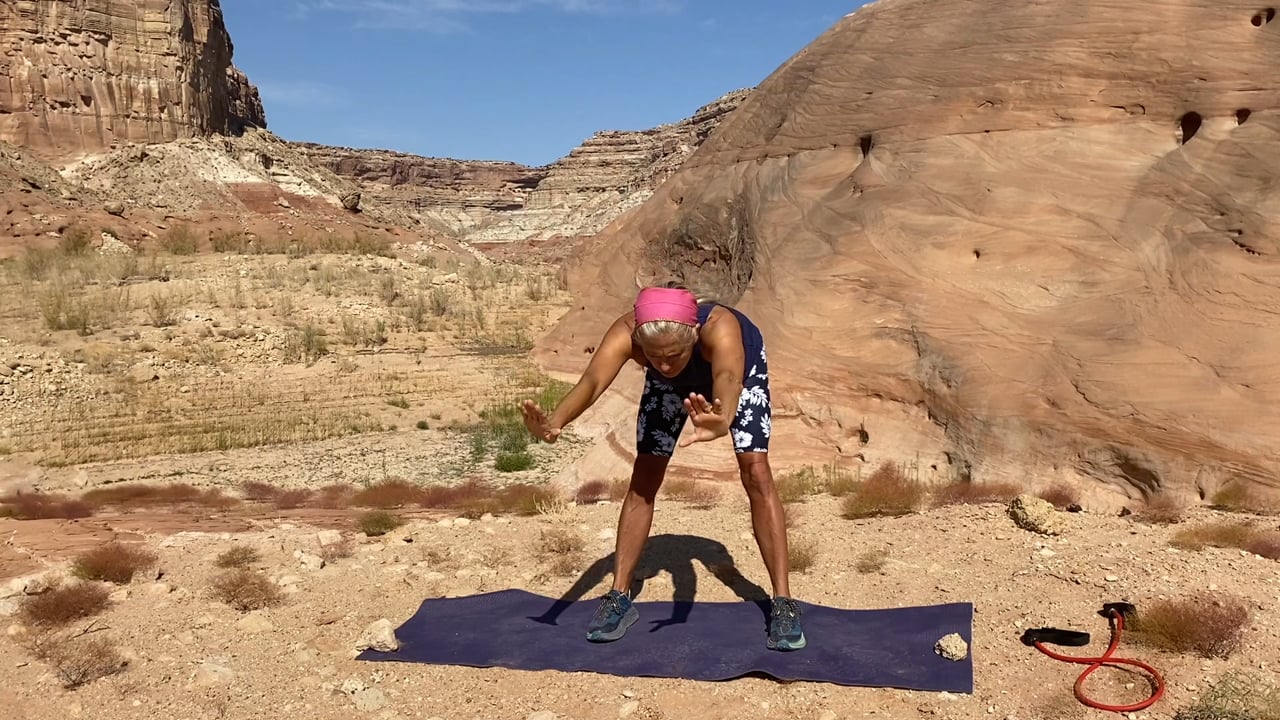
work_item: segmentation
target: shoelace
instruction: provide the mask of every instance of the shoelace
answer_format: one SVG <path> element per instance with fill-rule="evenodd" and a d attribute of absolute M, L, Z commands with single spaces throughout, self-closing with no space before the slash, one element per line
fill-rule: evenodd
<path fill-rule="evenodd" d="M 598 610 L 596 615 L 597 619 L 602 620 L 611 614 L 616 615 L 622 615 L 620 598 L 623 596 L 610 594 L 605 596 L 604 601 Z"/>
<path fill-rule="evenodd" d="M 775 600 L 773 604 L 773 616 L 776 620 L 780 631 L 784 634 L 788 633 L 793 629 L 794 621 L 800 616 L 800 611 L 798 606 L 795 601 L 788 598 Z"/>

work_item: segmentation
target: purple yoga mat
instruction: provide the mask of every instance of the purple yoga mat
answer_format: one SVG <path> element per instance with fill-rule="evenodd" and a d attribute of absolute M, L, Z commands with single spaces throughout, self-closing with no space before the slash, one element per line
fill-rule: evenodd
<path fill-rule="evenodd" d="M 971 644 L 973 606 L 967 603 L 871 610 L 846 610 L 800 602 L 807 647 L 789 653 L 768 650 L 765 646 L 767 605 L 763 602 L 636 602 L 641 617 L 620 641 L 601 644 L 586 641 L 586 628 L 600 598 L 568 602 L 513 589 L 464 597 L 429 599 L 396 632 L 401 648 L 389 654 L 366 649 L 357 659 L 535 670 L 549 670 L 718 681 L 760 673 L 784 681 L 801 680 L 859 686 L 970 693 L 974 690 L 971 655 L 960 662 L 944 659 L 933 651 L 937 640 L 955 632 Z"/>

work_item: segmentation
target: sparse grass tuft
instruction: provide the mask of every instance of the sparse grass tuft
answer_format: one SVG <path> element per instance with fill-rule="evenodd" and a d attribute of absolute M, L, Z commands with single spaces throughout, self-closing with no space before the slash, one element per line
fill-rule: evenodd
<path fill-rule="evenodd" d="M 888 549 L 880 548 L 881 549 L 868 550 L 861 554 L 858 559 L 855 566 L 858 572 L 862 574 L 869 574 L 879 572 L 886 566 L 889 555 Z"/>
<path fill-rule="evenodd" d="M 781 475 L 775 479 L 775 486 L 780 499 L 785 504 L 793 503 L 823 492 L 825 485 L 811 467 L 807 466 L 799 470 Z"/>
<path fill-rule="evenodd" d="M 252 547 L 243 545 L 238 545 L 230 548 L 219 555 L 214 562 L 216 566 L 223 569 L 240 568 L 247 568 L 261 559 L 260 553 Z"/>
<path fill-rule="evenodd" d="M 842 516 L 848 519 L 855 519 L 882 516 L 892 517 L 905 515 L 915 511 L 924 499 L 926 491 L 920 483 L 907 479 L 896 465 L 884 463 L 851 494 L 845 497 L 842 507 Z"/>
<path fill-rule="evenodd" d="M 494 465 L 496 470 L 500 472 L 517 472 L 527 470 L 532 468 L 534 464 L 534 458 L 527 452 L 522 451 L 511 453 L 499 453 L 495 458 Z"/>
<path fill-rule="evenodd" d="M 1207 692 L 1191 705 L 1178 709 L 1172 720 L 1280 720 L 1280 688 L 1252 674 L 1232 671 L 1217 680 Z"/>
<path fill-rule="evenodd" d="M 1180 529 L 1169 542 L 1175 547 L 1191 550 L 1201 550 L 1206 547 L 1227 548 L 1243 548 L 1256 536 L 1258 532 L 1253 524 L 1241 521 L 1219 520 L 1196 526 Z"/>
<path fill-rule="evenodd" d="M 86 580 L 104 581 L 119 584 L 128 584 L 135 574 L 154 567 L 158 561 L 158 557 L 147 549 L 115 542 L 111 542 L 82 554 L 73 561 L 71 571 L 74 576 Z"/>
<path fill-rule="evenodd" d="M 1193 653 L 1205 658 L 1227 658 L 1238 649 L 1251 614 L 1244 600 L 1231 595 L 1202 592 L 1184 598 L 1157 600 L 1140 609 L 1131 624 L 1125 628 L 1131 631 L 1135 640 L 1146 645 L 1180 653 Z"/>
<path fill-rule="evenodd" d="M 1057 510 L 1065 510 L 1071 506 L 1080 504 L 1080 493 L 1074 486 L 1061 482 L 1057 482 L 1037 494 L 1038 497 L 1052 504 Z"/>
<path fill-rule="evenodd" d="M 266 608 L 279 604 L 282 598 L 279 588 L 260 572 L 241 568 L 228 571 L 217 576 L 213 583 L 213 590 L 216 597 L 238 611 L 243 612 Z"/>
<path fill-rule="evenodd" d="M 1006 504 L 1023 492 L 1017 484 L 1005 482 L 968 482 L 960 481 L 947 484 L 936 488 L 933 493 L 933 503 L 935 507 L 965 504 L 999 503 Z"/>
<path fill-rule="evenodd" d="M 81 500 L 74 500 L 58 494 L 30 493 L 15 493 L 0 498 L 0 517 L 9 517 L 20 520 L 55 519 L 73 519 L 89 517 L 93 514 L 92 506 Z"/>
<path fill-rule="evenodd" d="M 1276 513 L 1278 509 L 1275 502 L 1263 495 L 1259 490 L 1242 480 L 1234 480 L 1225 484 L 1216 491 L 1211 498 L 1212 507 L 1231 512 L 1266 515 Z"/>
<path fill-rule="evenodd" d="M 793 538 L 788 542 L 788 559 L 791 570 L 803 573 L 808 572 L 813 566 L 817 557 L 818 547 L 817 542 L 804 538 Z"/>
<path fill-rule="evenodd" d="M 374 510 L 362 514 L 358 519 L 359 529 L 367 536 L 373 537 L 385 535 L 405 523 L 398 516 L 382 510 Z"/>
<path fill-rule="evenodd" d="M 55 627 L 93 616 L 103 611 L 109 605 L 109 592 L 106 587 L 98 583 L 79 581 L 69 584 L 61 585 L 42 594 L 24 597 L 20 604 L 19 614 L 27 624 L 37 627 Z"/>
<path fill-rule="evenodd" d="M 1185 505 L 1174 496 L 1166 493 L 1159 493 L 1150 499 L 1144 509 L 1135 515 L 1135 519 L 1144 523 L 1164 525 L 1175 524 L 1181 522 L 1185 514 Z"/>

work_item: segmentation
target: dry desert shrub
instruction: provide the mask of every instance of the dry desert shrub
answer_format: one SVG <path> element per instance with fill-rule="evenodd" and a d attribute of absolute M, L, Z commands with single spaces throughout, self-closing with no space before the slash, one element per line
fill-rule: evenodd
<path fill-rule="evenodd" d="M 1143 523 L 1166 525 L 1179 523 L 1184 519 L 1186 507 L 1177 497 L 1166 493 L 1160 493 L 1153 496 L 1147 503 L 1143 510 L 1136 515 L 1135 519 Z"/>
<path fill-rule="evenodd" d="M 1242 549 L 1259 556 L 1274 560 L 1280 560 L 1280 531 L 1263 531 L 1251 536 L 1244 544 Z"/>
<path fill-rule="evenodd" d="M 1227 658 L 1238 649 L 1251 614 L 1244 600 L 1234 596 L 1217 593 L 1200 592 L 1183 598 L 1157 600 L 1140 609 L 1126 629 L 1132 632 L 1135 640 L 1143 644 L 1179 653 L 1193 653 L 1205 658 Z"/>
<path fill-rule="evenodd" d="M 1178 709 L 1172 720 L 1280 720 L 1280 689 L 1258 676 L 1246 672 L 1232 671 L 1220 678 L 1194 704 Z"/>
<path fill-rule="evenodd" d="M 266 608 L 279 604 L 282 598 L 279 588 L 262 573 L 242 568 L 227 571 L 216 577 L 213 582 L 214 596 L 238 611 L 243 612 Z"/>
<path fill-rule="evenodd" d="M 1234 480 L 1225 484 L 1216 491 L 1211 498 L 1212 508 L 1233 512 L 1266 515 L 1280 512 L 1276 502 L 1262 494 L 1259 490 L 1242 480 Z"/>
<path fill-rule="evenodd" d="M 810 496 L 817 495 L 824 491 L 825 485 L 811 467 L 807 466 L 796 471 L 780 475 L 775 480 L 775 486 L 780 499 L 784 504 L 799 502 Z"/>
<path fill-rule="evenodd" d="M 31 493 L 13 493 L 0 498 L 0 517 L 8 517 L 20 520 L 55 519 L 73 519 L 89 517 L 93 514 L 93 507 L 84 501 L 71 499 L 59 494 Z"/>
<path fill-rule="evenodd" d="M 574 503 L 580 505 L 587 505 L 594 504 L 609 497 L 609 484 L 603 480 L 596 479 L 583 482 L 577 489 L 574 495 Z"/>
<path fill-rule="evenodd" d="M 97 488 L 85 492 L 80 499 L 97 508 L 108 507 L 124 508 L 181 505 L 192 505 L 220 509 L 230 508 L 237 504 L 237 499 L 227 495 L 218 489 L 203 489 L 184 483 L 157 485 L 128 483 Z"/>
<path fill-rule="evenodd" d="M 357 520 L 358 527 L 366 536 L 375 537 L 384 535 L 403 525 L 404 521 L 396 515 L 383 510 L 373 510 L 361 514 Z"/>
<path fill-rule="evenodd" d="M 965 504 L 999 503 L 1006 504 L 1020 494 L 1022 490 L 1017 484 L 1005 482 L 971 482 L 959 481 L 943 485 L 933 490 L 933 506 L 938 507 Z"/>
<path fill-rule="evenodd" d="M 51 666 L 63 687 L 67 689 L 75 689 L 99 679 L 122 671 L 127 664 L 111 640 L 105 637 L 95 637 L 88 634 L 92 631 L 92 627 L 72 635 L 53 633 L 37 636 L 31 643 L 30 648 L 34 655 Z"/>
<path fill-rule="evenodd" d="M 1227 548 L 1244 548 L 1257 534 L 1257 530 L 1251 523 L 1231 520 L 1219 520 L 1191 527 L 1183 528 L 1174 535 L 1170 542 L 1175 547 L 1191 550 L 1201 550 L 1206 547 Z"/>
<path fill-rule="evenodd" d="M 261 559 L 260 553 L 252 547 L 243 545 L 236 545 L 219 554 L 215 561 L 215 566 L 223 569 L 246 568 L 257 562 Z"/>
<path fill-rule="evenodd" d="M 371 485 L 357 492 L 350 500 L 351 505 L 358 507 L 389 509 L 425 504 L 426 493 L 422 487 L 403 479 L 389 479 L 384 481 Z"/>
<path fill-rule="evenodd" d="M 519 483 L 504 487 L 495 495 L 497 513 L 512 514 L 519 516 L 529 516 L 554 513 L 563 508 L 565 502 L 553 488 L 545 486 L 526 483 Z"/>
<path fill-rule="evenodd" d="M 855 473 L 832 462 L 823 467 L 825 488 L 826 492 L 835 497 L 843 497 L 854 492 L 861 483 L 861 466 L 858 466 Z"/>
<path fill-rule="evenodd" d="M 80 581 L 58 586 L 42 594 L 24 597 L 20 604 L 19 614 L 27 624 L 37 627 L 58 627 L 74 621 L 94 616 L 106 609 L 109 603 L 109 592 L 105 586 L 92 582 Z"/>
<path fill-rule="evenodd" d="M 814 565 L 818 552 L 818 546 L 816 542 L 804 537 L 796 538 L 792 537 L 788 545 L 788 559 L 790 568 L 795 571 L 803 573 L 808 572 Z"/>
<path fill-rule="evenodd" d="M 331 564 L 337 560 L 351 557 L 355 553 L 350 538 L 343 537 L 339 542 L 322 545 L 319 550 L 319 556 L 323 559 L 326 564 Z"/>
<path fill-rule="evenodd" d="M 884 516 L 901 516 L 913 512 L 920 506 L 926 495 L 925 488 L 918 482 L 909 480 L 895 464 L 884 463 L 850 495 L 846 496 L 842 504 L 842 516 L 848 519 L 854 519 Z"/>
<path fill-rule="evenodd" d="M 860 555 L 855 566 L 858 572 L 862 574 L 869 574 L 879 572 L 886 566 L 889 557 L 889 553 L 887 549 L 881 548 L 879 549 L 867 550 Z"/>
<path fill-rule="evenodd" d="M 115 542 L 111 542 L 79 555 L 73 562 L 71 571 L 74 576 L 86 580 L 104 581 L 119 584 L 128 584 L 135 574 L 154 567 L 158 561 L 157 555 L 144 548 Z"/>
<path fill-rule="evenodd" d="M 684 502 L 697 509 L 708 509 L 714 506 L 719 499 L 721 494 L 719 488 L 709 484 L 701 483 L 690 478 L 678 478 L 665 481 L 661 487 L 660 492 L 664 497 Z"/>
<path fill-rule="evenodd" d="M 1061 482 L 1057 482 L 1036 494 L 1038 497 L 1050 503 L 1058 510 L 1065 510 L 1072 506 L 1078 506 L 1080 502 L 1080 495 L 1078 489 L 1071 485 Z"/>
<path fill-rule="evenodd" d="M 538 561 L 544 565 L 546 573 L 556 577 L 569 575 L 576 571 L 581 562 L 581 554 L 586 546 L 585 540 L 578 533 L 562 528 L 555 528 L 542 531 L 536 553 Z"/>

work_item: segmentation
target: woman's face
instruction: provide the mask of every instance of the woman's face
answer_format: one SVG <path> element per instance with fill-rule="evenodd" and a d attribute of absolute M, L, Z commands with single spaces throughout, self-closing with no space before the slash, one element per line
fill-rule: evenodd
<path fill-rule="evenodd" d="M 684 343 L 675 335 L 663 335 L 647 344 L 641 344 L 641 348 L 651 366 L 665 377 L 675 377 L 683 371 L 691 359 L 693 348 L 693 343 Z"/>

